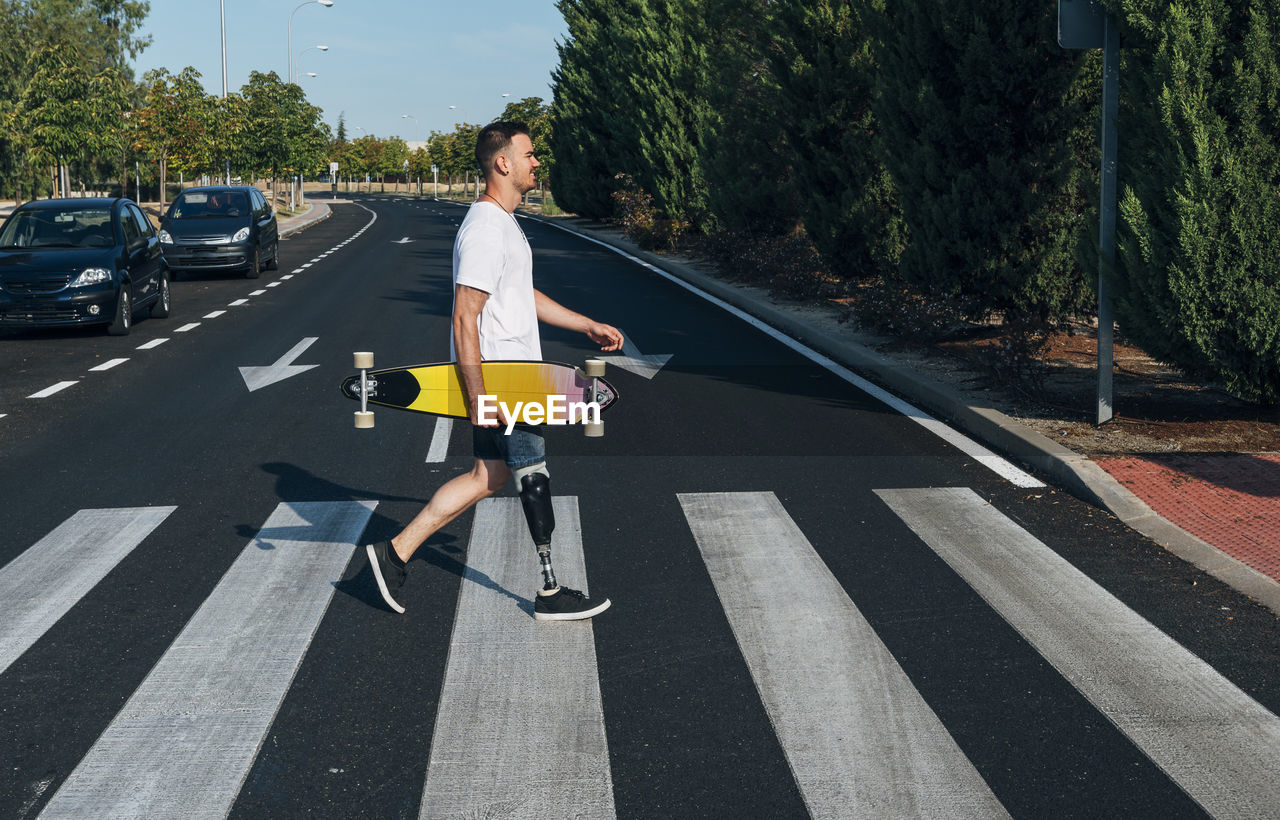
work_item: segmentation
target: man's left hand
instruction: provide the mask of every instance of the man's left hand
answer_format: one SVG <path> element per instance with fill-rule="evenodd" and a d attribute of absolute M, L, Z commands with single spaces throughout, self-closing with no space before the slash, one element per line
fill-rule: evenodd
<path fill-rule="evenodd" d="M 600 323 L 591 323 L 585 331 L 587 336 L 594 342 L 601 345 L 602 351 L 616 351 L 622 347 L 624 340 L 623 334 L 617 329 L 609 325 Z"/>

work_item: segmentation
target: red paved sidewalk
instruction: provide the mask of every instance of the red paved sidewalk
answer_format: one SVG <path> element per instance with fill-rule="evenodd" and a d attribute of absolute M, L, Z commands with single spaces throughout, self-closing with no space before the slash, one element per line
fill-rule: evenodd
<path fill-rule="evenodd" d="M 1144 457 L 1102 458 L 1095 461 L 1161 516 L 1188 532 L 1273 579 L 1280 582 L 1280 454 L 1203 454 L 1172 453 L 1148 455 Z"/>

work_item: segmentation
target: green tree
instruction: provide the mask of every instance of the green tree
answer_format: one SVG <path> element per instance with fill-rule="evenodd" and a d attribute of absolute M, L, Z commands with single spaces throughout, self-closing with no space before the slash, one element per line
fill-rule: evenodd
<path fill-rule="evenodd" d="M 508 103 L 499 118 L 504 121 L 521 122 L 529 128 L 534 151 L 540 165 L 536 172 L 536 177 L 540 183 L 548 179 L 555 162 L 554 154 L 550 145 L 551 119 L 551 108 L 539 97 L 528 97 L 519 101 Z"/>
<path fill-rule="evenodd" d="M 304 93 L 298 85 L 284 82 L 273 72 L 265 74 L 255 71 L 250 73 L 249 81 L 241 90 L 245 108 L 245 129 L 241 134 L 240 147 L 245 167 L 257 171 L 269 171 L 275 187 L 280 176 L 285 172 L 314 173 L 324 161 L 329 141 L 328 127 L 322 121 L 322 111 L 306 101 Z"/>
<path fill-rule="evenodd" d="M 160 205 L 164 205 L 168 165 L 174 160 L 180 171 L 193 170 L 197 163 L 196 147 L 205 138 L 204 133 L 210 123 L 211 99 L 199 81 L 200 73 L 188 65 L 176 77 L 163 68 L 150 71 L 144 76 L 145 104 L 136 114 L 135 148 L 155 158 L 159 164 Z"/>
<path fill-rule="evenodd" d="M 768 30 L 773 32 L 767 49 L 771 75 L 777 83 L 777 92 L 763 98 L 773 112 L 753 112 L 770 116 L 781 133 L 781 153 L 790 173 L 788 182 L 805 229 L 831 271 L 845 280 L 894 277 L 905 242 L 905 228 L 897 208 L 892 179 L 877 155 L 874 140 L 880 129 L 872 106 L 878 72 L 867 18 L 875 5 L 853 0 L 819 0 L 811 3 L 778 5 Z"/>
<path fill-rule="evenodd" d="M 69 159 L 83 159 L 90 155 L 106 153 L 115 147 L 121 122 L 129 101 L 129 84 L 115 67 L 107 67 L 87 76 L 74 49 L 68 45 L 57 47 L 46 45 L 32 57 L 32 75 L 17 106 L 16 119 L 26 136 L 30 153 L 40 162 L 62 166 Z M 62 195 L 67 196 L 65 180 Z"/>
<path fill-rule="evenodd" d="M 878 64 L 878 90 L 872 106 L 881 154 L 895 184 L 897 200 L 911 235 L 900 264 L 906 278 L 931 296 L 951 298 L 970 319 L 999 316 L 1025 340 L 1037 339 L 1048 323 L 1087 309 L 1092 297 L 1074 254 L 1093 198 L 1091 173 L 1075 151 L 1096 133 L 1096 75 L 1090 80 L 1088 54 L 1056 47 L 1056 5 L 1015 0 L 894 0 L 885 2 L 873 56 Z"/>
<path fill-rule="evenodd" d="M 1186 0 L 1171 4 L 1115 0 L 1109 3 L 1121 19 L 1125 61 L 1121 77 L 1121 193 L 1117 264 L 1114 274 L 1117 319 L 1123 332 L 1154 356 L 1194 374 L 1214 378 L 1240 396 L 1272 404 L 1280 400 L 1280 264 L 1273 245 L 1280 232 L 1280 57 L 1275 46 L 1280 35 L 1280 4 L 1272 0 Z"/>
<path fill-rule="evenodd" d="M 613 43 L 616 4 L 610 0 L 558 0 L 557 5 L 567 25 L 568 38 L 557 46 L 560 61 L 553 73 L 553 97 L 549 146 L 556 161 L 549 175 L 553 192 L 560 206 L 584 216 L 602 218 L 612 215 L 613 175 L 622 170 L 612 161 L 616 155 L 613 138 L 615 123 L 626 122 L 621 95 L 615 84 L 615 72 L 623 69 Z"/>

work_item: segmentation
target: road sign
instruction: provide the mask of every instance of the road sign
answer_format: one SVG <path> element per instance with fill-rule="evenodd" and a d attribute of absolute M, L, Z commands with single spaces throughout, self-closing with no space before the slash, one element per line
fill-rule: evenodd
<path fill-rule="evenodd" d="M 1099 49 L 1105 46 L 1106 11 L 1099 0 L 1059 0 L 1058 11 L 1058 41 L 1060 46 L 1067 49 Z"/>
<path fill-rule="evenodd" d="M 335 174 L 339 169 L 339 162 L 330 162 L 329 165 L 330 173 Z"/>

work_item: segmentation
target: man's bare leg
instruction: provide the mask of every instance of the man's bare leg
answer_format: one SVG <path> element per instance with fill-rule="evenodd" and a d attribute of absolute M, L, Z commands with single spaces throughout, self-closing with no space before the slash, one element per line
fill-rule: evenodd
<path fill-rule="evenodd" d="M 510 471 L 504 462 L 499 460 L 488 461 L 477 459 L 471 472 L 456 477 L 440 487 L 421 511 L 391 542 L 398 557 L 403 561 L 407 561 L 425 541 L 441 528 L 478 502 L 500 490 L 510 478 Z"/>

